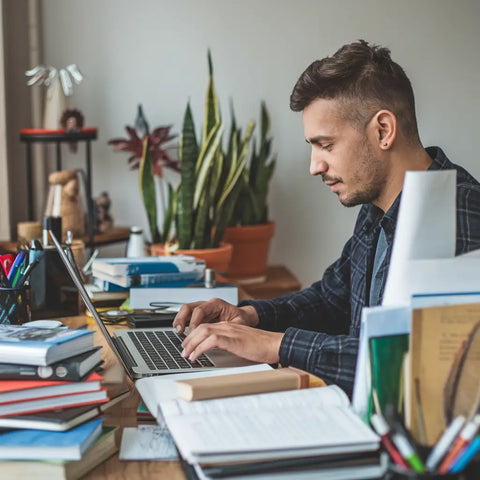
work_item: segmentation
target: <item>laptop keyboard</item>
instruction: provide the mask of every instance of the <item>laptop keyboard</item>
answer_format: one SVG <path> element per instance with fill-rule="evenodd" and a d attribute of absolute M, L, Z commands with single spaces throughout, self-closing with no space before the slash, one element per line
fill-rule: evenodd
<path fill-rule="evenodd" d="M 203 353 L 194 363 L 184 359 L 181 355 L 183 348 L 181 344 L 185 336 L 173 331 L 156 331 L 128 331 L 129 336 L 149 368 L 153 370 L 158 369 L 177 369 L 207 367 L 214 367 L 213 363 Z"/>

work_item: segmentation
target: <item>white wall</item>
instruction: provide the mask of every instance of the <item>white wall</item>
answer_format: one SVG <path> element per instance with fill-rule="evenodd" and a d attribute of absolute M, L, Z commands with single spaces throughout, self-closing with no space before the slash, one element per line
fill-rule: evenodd
<path fill-rule="evenodd" d="M 266 101 L 272 117 L 274 149 L 278 154 L 278 164 L 270 195 L 271 217 L 278 224 L 269 262 L 287 264 L 305 285 L 319 278 L 323 271 L 337 256 L 352 230 L 357 209 L 345 209 L 322 183 L 308 174 L 309 149 L 304 140 L 300 114 L 289 111 L 289 95 L 298 76 L 313 60 L 331 54 L 341 45 L 361 38 L 390 47 L 394 59 L 404 67 L 416 91 L 420 133 L 425 145 L 440 144 L 454 161 L 463 165 L 480 179 L 480 165 L 475 151 L 480 109 L 479 3 L 474 0 L 387 0 L 381 1 L 336 0 L 134 0 L 44 0 L 43 6 L 45 62 L 60 67 L 75 61 L 86 76 L 84 83 L 75 89 L 73 104 L 84 112 L 88 125 L 99 126 L 99 139 L 94 146 L 94 195 L 106 189 L 113 199 L 113 213 L 117 224 L 146 224 L 137 184 L 137 173 L 127 170 L 126 155 L 113 153 L 106 143 L 109 139 L 123 135 L 123 125 L 132 124 L 138 103 L 142 103 L 151 125 L 170 124 L 179 132 L 187 99 L 191 99 L 198 130 L 203 118 L 203 105 L 207 79 L 206 50 L 211 47 L 214 63 L 216 84 L 224 114 L 228 116 L 228 99 L 233 97 L 239 122 L 243 124 L 257 118 L 260 100 Z M 70 160 L 82 166 L 83 156 Z"/>

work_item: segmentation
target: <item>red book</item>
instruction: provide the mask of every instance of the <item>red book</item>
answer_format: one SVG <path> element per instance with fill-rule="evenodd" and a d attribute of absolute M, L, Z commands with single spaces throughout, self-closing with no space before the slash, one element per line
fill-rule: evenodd
<path fill-rule="evenodd" d="M 39 399 L 50 397 L 68 395 L 76 393 L 88 392 L 100 390 L 103 377 L 94 372 L 85 381 L 81 382 L 54 381 L 42 380 L 6 380 L 0 381 L 0 405 L 28 400 Z"/>
<path fill-rule="evenodd" d="M 75 407 L 85 405 L 105 403 L 109 400 L 105 387 L 95 391 L 90 391 L 65 395 L 55 396 L 11 403 L 0 405 L 0 417 L 39 412 L 60 408 Z"/>

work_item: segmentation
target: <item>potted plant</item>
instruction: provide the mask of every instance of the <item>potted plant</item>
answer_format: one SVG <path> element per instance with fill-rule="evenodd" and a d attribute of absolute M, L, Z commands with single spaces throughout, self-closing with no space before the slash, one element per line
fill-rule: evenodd
<path fill-rule="evenodd" d="M 163 213 L 166 211 L 165 200 L 166 195 L 164 191 L 163 180 L 163 168 L 168 168 L 179 173 L 180 169 L 179 162 L 171 158 L 169 151 L 173 146 L 166 145 L 178 135 L 170 133 L 172 126 L 159 126 L 150 132 L 149 125 L 143 113 L 142 105 L 138 105 L 137 115 L 134 126 L 125 126 L 129 138 L 114 138 L 107 143 L 113 146 L 113 150 L 117 152 L 128 152 L 132 155 L 127 159 L 131 170 L 140 169 L 140 186 L 142 198 L 147 215 L 150 232 L 150 236 L 152 243 L 164 241 L 162 231 L 158 229 L 157 189 Z"/>
<path fill-rule="evenodd" d="M 243 184 L 242 178 L 246 163 L 250 141 L 254 127 L 253 121 L 248 125 L 244 136 L 233 121 L 230 131 L 227 153 L 222 151 L 223 124 L 213 78 L 213 67 L 210 52 L 208 53 L 209 80 L 206 99 L 206 107 L 203 131 L 199 143 L 196 138 L 194 121 L 189 102 L 184 116 L 179 155 L 181 164 L 180 183 L 176 189 L 169 188 L 169 204 L 164 225 L 164 239 L 170 238 L 174 225 L 176 234 L 172 242 L 161 245 L 152 245 L 152 254 L 161 254 L 168 252 L 186 253 L 206 259 L 207 266 L 221 272 L 226 272 L 231 255 L 232 245 L 221 243 L 224 232 L 233 214 L 235 205 Z M 213 260 L 211 256 L 220 256 L 220 260 Z"/>
<path fill-rule="evenodd" d="M 260 119 L 260 138 L 258 151 L 255 147 L 255 138 L 253 144 L 252 154 L 249 165 L 245 166 L 242 176 L 242 184 L 230 226 L 225 230 L 224 241 L 233 244 L 233 253 L 227 275 L 239 283 L 253 283 L 265 281 L 268 259 L 268 253 L 271 239 L 274 233 L 275 223 L 269 220 L 267 199 L 268 195 L 268 187 L 274 171 L 276 160 L 271 156 L 270 118 L 265 103 L 262 101 Z"/>

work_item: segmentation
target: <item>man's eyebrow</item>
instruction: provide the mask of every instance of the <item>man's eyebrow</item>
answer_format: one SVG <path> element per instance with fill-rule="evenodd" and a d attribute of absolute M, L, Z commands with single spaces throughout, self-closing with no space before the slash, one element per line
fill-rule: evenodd
<path fill-rule="evenodd" d="M 334 137 L 333 136 L 323 135 L 319 135 L 312 137 L 309 139 L 306 138 L 305 141 L 310 144 L 315 144 L 319 143 L 323 141 L 333 141 L 334 139 Z"/>

